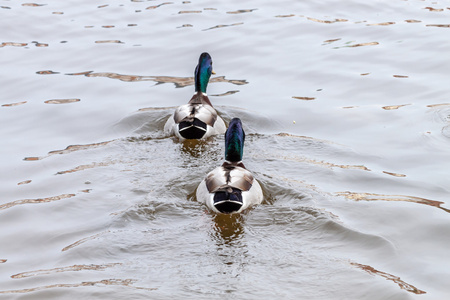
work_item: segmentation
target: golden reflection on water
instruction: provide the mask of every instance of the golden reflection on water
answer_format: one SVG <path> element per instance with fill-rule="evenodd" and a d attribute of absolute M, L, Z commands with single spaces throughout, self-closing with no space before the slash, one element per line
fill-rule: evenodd
<path fill-rule="evenodd" d="M 60 175 L 65 174 L 72 173 L 89 169 L 100 167 L 108 166 L 114 163 L 115 162 L 104 162 L 96 163 L 98 162 L 94 162 L 90 164 L 80 165 L 74 168 L 68 170 L 62 171 L 57 172 L 56 175 Z"/>
<path fill-rule="evenodd" d="M 291 155 L 272 154 L 272 159 L 279 159 L 285 161 L 289 161 L 302 162 L 321 166 L 329 168 L 333 168 L 335 167 L 343 169 L 351 169 L 356 170 L 371 171 L 370 169 L 363 165 L 345 165 L 337 164 L 325 161 L 320 161 L 313 159 Z M 264 155 L 256 154 L 255 153 L 254 157 L 255 157 L 263 159 L 266 157 Z"/>
<path fill-rule="evenodd" d="M 349 47 L 351 48 L 368 46 L 372 46 L 379 45 L 379 43 L 377 42 L 366 42 L 362 43 L 350 44 L 354 41 L 348 41 L 350 42 L 345 42 L 344 45 L 340 46 L 336 46 L 332 48 L 335 49 L 347 48 Z M 323 45 L 328 45 L 334 42 L 341 40 L 342 39 L 333 39 L 325 41 Z M 367 75 L 371 73 L 369 73 L 364 73 L 360 75 Z"/>
<path fill-rule="evenodd" d="M 210 149 L 210 141 L 214 138 L 210 138 L 206 140 L 185 140 L 181 142 L 181 150 L 182 152 L 187 154 L 191 157 L 198 158 L 202 157 L 204 153 L 208 152 Z M 178 141 L 175 137 L 174 140 Z"/>
<path fill-rule="evenodd" d="M 443 202 L 419 197 L 402 195 L 391 195 L 371 193 L 360 193 L 347 191 L 345 192 L 337 192 L 336 194 L 339 196 L 343 196 L 348 199 L 358 201 L 398 201 L 409 202 L 427 205 L 429 206 L 436 207 L 450 213 L 450 209 L 445 208 L 440 206 L 446 203 Z"/>
<path fill-rule="evenodd" d="M 379 45 L 379 43 L 377 42 L 368 42 L 364 43 L 359 43 L 347 46 L 350 47 L 355 47 L 370 46 Z"/>
<path fill-rule="evenodd" d="M 252 12 L 253 11 L 258 9 L 242 9 L 240 10 L 232 11 L 228 11 L 227 14 L 239 14 Z"/>
<path fill-rule="evenodd" d="M 96 143 L 81 145 L 71 145 L 62 150 L 55 150 L 51 151 L 48 153 L 49 155 L 58 154 L 64 154 L 76 151 L 89 149 L 98 147 L 106 145 L 114 141 L 115 140 L 110 140 L 112 141 L 108 141 Z"/>
<path fill-rule="evenodd" d="M 173 2 L 165 2 L 154 6 L 150 6 L 146 8 L 146 10 L 155 9 L 159 7 L 164 5 L 173 4 Z"/>
<path fill-rule="evenodd" d="M 122 81 L 128 82 L 149 81 L 153 81 L 158 84 L 169 83 L 174 83 L 177 88 L 189 86 L 194 84 L 194 77 L 183 77 L 161 76 L 151 76 L 129 75 L 107 72 L 95 73 L 92 71 L 86 71 L 84 72 L 72 73 L 68 73 L 65 75 L 74 76 L 83 75 L 87 77 L 104 77 L 114 79 L 118 79 Z M 238 85 L 244 85 L 249 83 L 246 80 L 226 79 L 225 76 L 219 76 L 210 79 L 209 83 L 220 82 L 224 82 L 233 84 Z"/>
<path fill-rule="evenodd" d="M 27 204 L 46 203 L 60 200 L 70 198 L 76 196 L 76 194 L 63 194 L 61 195 L 43 198 L 17 200 L 0 205 L 0 210 L 2 210 L 10 208 L 19 205 Z"/>
<path fill-rule="evenodd" d="M 227 27 L 236 26 L 243 25 L 244 23 L 242 22 L 238 22 L 240 23 L 226 24 L 228 25 L 223 24 L 214 26 L 209 28 L 203 29 L 203 31 L 215 29 Z"/>
<path fill-rule="evenodd" d="M 37 42 L 32 42 L 34 43 L 36 47 L 48 47 L 49 45 L 50 44 Z"/>
<path fill-rule="evenodd" d="M 98 40 L 94 42 L 100 44 L 107 43 L 114 43 L 123 44 L 123 42 L 119 40 Z"/>
<path fill-rule="evenodd" d="M 239 90 L 231 90 L 233 91 L 228 91 L 224 93 L 220 94 L 209 95 L 211 96 L 215 96 L 217 97 L 222 96 L 226 96 L 234 94 L 239 92 Z"/>
<path fill-rule="evenodd" d="M 320 190 L 314 185 L 301 180 L 294 179 L 281 176 L 278 176 L 279 179 L 289 183 L 293 183 L 301 186 L 301 187 L 316 191 Z M 271 202 L 269 201 L 268 201 L 269 203 Z"/>
<path fill-rule="evenodd" d="M 132 285 L 138 280 L 134 279 L 103 279 L 105 280 L 93 281 L 86 281 L 78 283 L 74 283 L 54 284 L 44 286 L 40 286 L 32 288 L 28 288 L 15 290 L 10 290 L 0 291 L 0 294 L 11 294 L 28 293 L 50 289 L 57 288 L 66 288 L 87 287 L 91 287 L 114 286 L 120 286 L 129 287 L 134 289 L 147 290 L 151 291 L 152 290 L 156 290 L 156 288 L 149 288 L 134 286 Z"/>
<path fill-rule="evenodd" d="M 244 221 L 243 215 L 239 214 L 217 214 L 213 216 L 213 229 L 211 233 L 215 240 L 219 244 L 233 244 L 237 242 L 245 231 L 242 224 Z"/>
<path fill-rule="evenodd" d="M 293 17 L 296 15 L 294 14 L 290 14 L 288 15 L 277 15 L 274 17 L 283 18 Z"/>
<path fill-rule="evenodd" d="M 427 9 L 431 12 L 441 12 L 445 10 L 441 8 L 426 7 L 423 9 Z"/>
<path fill-rule="evenodd" d="M 118 265 L 122 265 L 122 263 L 109 263 L 107 264 L 97 265 L 93 264 L 85 265 L 75 265 L 63 267 L 54 268 L 50 269 L 44 269 L 24 272 L 12 275 L 11 278 L 17 279 L 31 277 L 35 276 L 46 275 L 55 273 L 68 272 L 88 270 L 101 271 Z"/>
<path fill-rule="evenodd" d="M 142 111 L 140 112 L 147 111 L 152 111 L 169 110 L 177 108 L 175 106 L 173 107 L 153 107 L 141 108 L 137 111 Z"/>
<path fill-rule="evenodd" d="M 70 145 L 65 148 L 66 149 L 60 150 L 55 150 L 48 152 L 48 155 L 43 157 L 25 157 L 24 160 L 27 161 L 34 161 L 43 159 L 52 155 L 59 154 L 65 154 L 70 153 L 76 151 L 85 150 L 99 147 L 104 146 L 116 140 L 112 140 L 110 141 L 102 142 L 89 144 L 81 145 Z"/>
<path fill-rule="evenodd" d="M 383 173 L 396 177 L 406 177 L 406 175 L 404 174 L 396 173 L 385 171 L 383 171 Z"/>
<path fill-rule="evenodd" d="M 41 6 L 45 6 L 46 4 L 29 3 L 28 3 L 23 3 L 22 6 L 37 7 Z"/>
<path fill-rule="evenodd" d="M 450 103 L 441 103 L 439 104 L 434 104 L 428 105 L 426 106 L 432 108 L 437 107 L 446 106 L 450 106 Z"/>
<path fill-rule="evenodd" d="M 49 104 L 66 104 L 71 103 L 78 102 L 81 100 L 79 99 L 54 99 L 50 100 L 44 101 L 44 103 Z"/>
<path fill-rule="evenodd" d="M 314 100 L 316 99 L 313 97 L 306 97 L 296 96 L 292 96 L 292 98 L 296 99 L 309 101 Z"/>
<path fill-rule="evenodd" d="M 395 24 L 395 22 L 380 22 L 382 23 L 378 23 L 366 24 L 366 26 L 386 26 Z"/>
<path fill-rule="evenodd" d="M 450 24 L 428 24 L 425 26 L 430 27 L 439 27 L 446 28 L 450 28 Z"/>
<path fill-rule="evenodd" d="M 339 22 L 346 22 L 349 20 L 345 19 L 341 19 L 327 20 L 322 20 L 314 18 L 308 17 L 307 18 L 308 20 L 316 22 L 321 23 L 329 24 Z"/>
<path fill-rule="evenodd" d="M 28 45 L 27 43 L 23 43 L 11 42 L 4 42 L 0 44 L 0 47 L 10 46 L 17 47 L 23 47 Z"/>
<path fill-rule="evenodd" d="M 400 277 L 384 272 L 378 270 L 368 265 L 365 265 L 353 262 L 349 262 L 352 263 L 350 264 L 357 267 L 367 272 L 372 275 L 376 275 L 392 281 L 399 285 L 400 288 L 412 293 L 417 294 L 425 294 L 426 292 L 417 288 L 416 287 L 401 280 Z"/>
<path fill-rule="evenodd" d="M 46 75 L 59 74 L 59 72 L 55 72 L 51 70 L 44 70 L 42 71 L 37 71 L 36 74 L 42 75 Z"/>
<path fill-rule="evenodd" d="M 178 14 L 193 14 L 202 13 L 202 11 L 179 11 Z"/>
<path fill-rule="evenodd" d="M 88 241 L 96 239 L 96 238 L 105 234 L 110 233 L 110 232 L 111 231 L 107 230 L 87 237 L 81 239 L 63 248 L 61 251 L 64 252 L 82 244 Z"/>
<path fill-rule="evenodd" d="M 321 143 L 332 144 L 337 144 L 337 143 L 327 140 L 319 139 L 307 136 L 294 135 L 292 134 L 282 132 L 278 134 L 276 134 L 276 136 L 283 137 L 295 138 L 300 139 L 304 139 L 316 141 Z"/>
<path fill-rule="evenodd" d="M 410 104 L 403 104 L 401 105 L 397 105 L 383 106 L 382 109 L 387 110 L 395 110 L 405 106 L 412 105 Z"/>
<path fill-rule="evenodd" d="M 32 182 L 32 180 L 24 180 L 26 181 L 22 181 L 18 183 L 17 184 L 17 185 L 21 185 L 28 184 Z"/>
<path fill-rule="evenodd" d="M 27 101 L 23 101 L 19 102 L 6 104 L 3 104 L 2 107 L 10 107 L 22 105 L 27 103 Z"/>
<path fill-rule="evenodd" d="M 333 39 L 325 40 L 324 43 L 330 43 L 335 42 L 341 40 L 341 38 L 335 38 L 337 39 Z"/>

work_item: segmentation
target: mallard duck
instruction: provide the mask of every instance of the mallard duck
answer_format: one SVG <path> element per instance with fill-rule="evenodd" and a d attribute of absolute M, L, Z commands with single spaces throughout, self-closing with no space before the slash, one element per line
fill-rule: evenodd
<path fill-rule="evenodd" d="M 165 133 L 169 135 L 174 134 L 181 140 L 188 139 L 202 139 L 217 134 L 222 134 L 227 130 L 224 122 L 213 107 L 206 93 L 206 89 L 212 72 L 212 60 L 210 55 L 205 52 L 200 55 L 199 61 L 194 73 L 195 89 L 195 93 L 188 103 L 177 108 L 174 113 L 167 121 L 164 127 Z"/>
<path fill-rule="evenodd" d="M 247 170 L 242 162 L 243 151 L 245 135 L 240 118 L 233 118 L 230 123 L 225 135 L 225 162 L 219 167 L 210 172 L 197 188 L 196 195 L 198 201 L 204 203 L 211 210 L 217 213 L 238 213 L 253 205 L 260 204 L 263 199 L 263 193 L 260 185 L 253 176 L 251 172 Z"/>

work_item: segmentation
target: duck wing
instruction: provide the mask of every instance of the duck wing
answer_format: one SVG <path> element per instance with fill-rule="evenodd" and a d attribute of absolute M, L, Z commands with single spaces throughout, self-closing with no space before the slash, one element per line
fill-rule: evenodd
<path fill-rule="evenodd" d="M 252 187 L 254 179 L 253 175 L 249 171 L 244 168 L 238 166 L 226 167 L 221 167 L 217 168 L 208 174 L 205 180 L 207 188 L 210 193 L 213 193 L 221 190 L 225 190 L 234 188 L 238 189 L 242 191 L 248 191 Z"/>
<path fill-rule="evenodd" d="M 187 104 L 178 107 L 175 112 L 174 117 L 175 123 L 188 122 L 192 123 L 196 119 L 197 119 L 212 127 L 217 119 L 217 113 L 213 107 L 208 105 L 198 104 Z"/>

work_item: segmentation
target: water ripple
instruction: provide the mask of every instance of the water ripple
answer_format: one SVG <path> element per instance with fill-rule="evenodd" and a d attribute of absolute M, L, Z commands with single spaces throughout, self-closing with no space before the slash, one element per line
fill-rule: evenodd
<path fill-rule="evenodd" d="M 412 293 L 417 294 L 425 294 L 426 292 L 417 288 L 414 286 L 404 281 L 399 277 L 385 272 L 380 271 L 368 265 L 365 265 L 354 262 L 351 262 L 351 265 L 355 266 L 363 270 L 372 275 L 374 275 L 382 277 L 386 279 L 394 282 L 399 285 L 400 288 Z"/>

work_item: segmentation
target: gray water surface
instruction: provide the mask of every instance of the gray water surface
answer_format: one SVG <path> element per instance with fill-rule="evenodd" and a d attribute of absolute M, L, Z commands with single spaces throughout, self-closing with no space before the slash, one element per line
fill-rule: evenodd
<path fill-rule="evenodd" d="M 0 181 L 0 299 L 447 299 L 450 295 L 450 217 L 448 161 L 450 138 L 450 89 L 448 83 L 450 36 L 448 3 L 444 1 L 265 1 L 222 2 L 212 1 L 58 1 L 30 2 L 0 0 L 1 25 L 0 42 L 1 80 L 0 113 L 1 166 Z M 186 103 L 194 91 L 192 74 L 201 52 L 210 52 L 215 72 L 207 89 L 210 99 L 226 122 L 235 116 L 242 119 L 246 133 L 244 162 L 263 186 L 265 203 L 241 215 L 221 216 L 212 214 L 195 200 L 195 189 L 205 175 L 223 161 L 224 139 L 221 135 L 205 141 L 181 143 L 163 134 L 163 125 L 176 106 Z"/>

